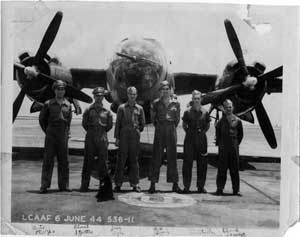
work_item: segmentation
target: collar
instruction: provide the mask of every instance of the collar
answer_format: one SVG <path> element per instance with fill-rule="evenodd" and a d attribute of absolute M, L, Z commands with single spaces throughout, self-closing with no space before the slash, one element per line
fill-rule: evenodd
<path fill-rule="evenodd" d="M 191 110 L 197 113 L 200 113 L 198 112 L 203 113 L 203 109 L 201 105 L 200 110 L 196 110 L 193 105 L 192 107 L 191 105 Z"/>
<path fill-rule="evenodd" d="M 131 106 L 127 101 L 125 104 L 125 107 L 133 107 L 137 107 L 137 103 L 136 102 L 132 105 L 134 106 Z"/>
<path fill-rule="evenodd" d="M 173 97 L 174 98 L 170 97 L 169 104 L 173 103 L 177 103 L 177 100 Z M 163 98 L 161 97 L 160 96 L 159 101 L 164 104 Z"/>
<path fill-rule="evenodd" d="M 228 121 L 237 121 L 238 119 L 233 113 L 229 119 L 225 114 L 224 119 L 226 119 Z"/>
<path fill-rule="evenodd" d="M 99 104 L 94 103 L 89 107 L 92 108 L 103 108 L 103 104 L 99 105 Z"/>

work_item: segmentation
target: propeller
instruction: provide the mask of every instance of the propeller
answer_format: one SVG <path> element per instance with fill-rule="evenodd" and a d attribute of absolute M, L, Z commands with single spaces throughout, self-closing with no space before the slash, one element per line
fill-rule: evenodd
<path fill-rule="evenodd" d="M 45 34 L 44 35 L 38 50 L 34 58 L 34 64 L 38 65 L 42 62 L 45 57 L 47 58 L 48 57 L 47 52 L 51 46 L 55 38 L 62 20 L 62 16 L 63 16 L 62 12 L 58 11 L 55 15 L 48 27 Z M 14 121 L 18 113 L 21 106 L 26 93 L 24 88 L 22 88 L 19 94 L 15 100 L 13 106 L 13 121 Z M 14 81 L 15 79 L 15 70 L 22 71 L 20 72 L 24 73 L 25 66 L 21 64 L 15 63 L 14 66 Z M 50 82 L 49 77 L 42 73 L 39 73 L 39 77 L 41 78 L 48 83 Z M 53 82 L 52 79 L 51 82 Z"/>
<path fill-rule="evenodd" d="M 45 88 L 38 94 L 36 98 L 49 97 L 53 93 L 49 87 L 56 81 L 56 79 L 46 74 L 42 69 L 45 68 L 45 62 L 44 60 L 48 61 L 51 59 L 47 53 L 49 49 L 54 41 L 60 26 L 62 20 L 63 14 L 62 12 L 58 11 L 53 18 L 48 27 L 45 33 L 35 56 L 31 58 L 28 53 L 22 54 L 20 59 L 21 63 L 14 63 L 14 80 L 16 80 L 15 72 L 18 71 L 18 72 L 26 75 L 28 81 L 33 79 L 45 83 Z M 66 85 L 66 97 L 73 98 L 87 103 L 91 103 L 93 101 L 91 97 L 86 94 L 78 89 L 70 85 Z M 26 93 L 25 89 L 26 85 L 25 85 L 14 102 L 13 115 L 13 120 L 15 120 Z M 35 106 L 33 106 L 31 110 L 35 110 Z M 26 89 L 29 90 L 29 88 Z"/>
<path fill-rule="evenodd" d="M 217 104 L 222 102 L 227 97 L 231 95 L 241 88 L 245 87 L 253 91 L 255 84 L 260 83 L 267 81 L 265 88 L 261 93 L 262 96 L 253 105 L 255 109 L 258 121 L 262 131 L 269 145 L 273 149 L 277 147 L 277 143 L 273 128 L 269 118 L 261 100 L 265 92 L 271 91 L 280 91 L 280 87 L 282 87 L 282 80 L 277 79 L 283 75 L 283 66 L 278 67 L 266 73 L 259 75 L 252 76 L 249 72 L 245 62 L 241 46 L 238 38 L 236 33 L 230 20 L 226 19 L 224 23 L 228 39 L 230 43 L 232 49 L 237 60 L 240 68 L 246 79 L 240 84 L 234 85 L 208 93 L 203 96 L 202 103 L 205 104 L 210 103 Z M 248 112 L 249 113 L 244 113 L 243 116 L 247 116 L 247 120 L 250 122 L 254 121 L 252 114 Z"/>
<path fill-rule="evenodd" d="M 51 46 L 56 36 L 62 20 L 63 14 L 61 11 L 58 11 L 55 15 L 48 27 L 45 33 L 38 50 L 35 56 L 35 63 L 38 64 L 46 57 L 47 53 L 47 52 Z"/>
<path fill-rule="evenodd" d="M 273 149 L 277 147 L 277 143 L 273 128 L 268 116 L 262 103 L 259 101 L 255 107 L 255 109 L 258 121 L 264 135 L 268 143 Z"/>

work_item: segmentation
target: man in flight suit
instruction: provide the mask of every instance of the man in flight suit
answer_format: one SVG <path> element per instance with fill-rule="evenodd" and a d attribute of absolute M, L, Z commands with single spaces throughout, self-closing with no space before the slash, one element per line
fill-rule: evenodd
<path fill-rule="evenodd" d="M 155 188 L 155 184 L 159 181 L 160 168 L 162 161 L 162 157 L 164 152 L 164 148 L 166 148 L 167 158 L 167 182 L 173 183 L 172 191 L 174 192 L 181 193 L 182 191 L 178 185 L 177 155 L 177 135 L 176 128 L 180 120 L 180 105 L 178 101 L 173 97 L 171 99 L 171 90 L 170 85 L 168 81 L 162 81 L 160 87 L 161 97 L 157 99 L 153 102 L 151 110 L 152 120 L 155 127 L 155 131 L 153 149 L 153 155 L 150 170 L 150 174 L 149 178 L 151 182 L 151 185 L 149 189 L 149 193 L 152 193 L 156 192 Z"/>
<path fill-rule="evenodd" d="M 71 104 L 64 98 L 65 93 L 66 83 L 60 80 L 53 83 L 52 88 L 55 94 L 55 98 L 46 101 L 40 113 L 39 118 L 39 122 L 42 129 L 46 133 L 45 140 L 45 150 L 43 162 L 40 193 L 47 193 L 47 189 L 50 188 L 53 170 L 54 162 L 54 157 L 57 156 L 58 168 L 58 186 L 60 191 L 72 191 L 68 188 L 69 184 L 69 175 L 68 152 L 68 138 L 70 126 L 72 118 Z"/>
<path fill-rule="evenodd" d="M 184 193 L 189 193 L 189 190 L 191 182 L 193 162 L 195 157 L 197 161 L 197 187 L 199 193 L 207 193 L 204 187 L 205 185 L 207 170 L 207 138 L 206 133 L 210 126 L 210 117 L 208 113 L 201 105 L 201 92 L 194 90 L 192 93 L 192 105 L 184 113 L 182 118 L 183 122 L 183 128 L 186 133 L 184 141 L 184 158 L 182 172 L 183 175 Z"/>
<path fill-rule="evenodd" d="M 95 163 L 95 156 L 97 156 L 98 161 L 97 165 L 97 169 L 99 173 L 99 178 L 100 182 L 99 189 L 107 176 L 109 178 L 107 166 L 108 154 L 108 142 L 107 133 L 112 127 L 112 115 L 110 111 L 103 107 L 103 100 L 105 93 L 105 89 L 101 87 L 98 87 L 93 90 L 94 102 L 88 109 L 86 109 L 83 115 L 82 125 L 86 132 L 85 142 L 84 159 L 82 171 L 81 185 L 80 190 L 82 192 L 87 192 L 89 187 L 91 172 Z M 112 187 L 109 188 L 112 190 Z"/>
<path fill-rule="evenodd" d="M 140 192 L 141 190 L 139 186 L 139 171 L 138 156 L 140 144 L 140 134 L 143 130 L 145 125 L 145 118 L 144 111 L 142 107 L 136 103 L 137 91 L 135 87 L 128 87 L 127 92 L 128 101 L 118 107 L 115 129 L 115 133 L 116 143 L 115 141 L 116 146 L 119 146 L 119 156 L 117 160 L 115 175 L 115 192 L 120 192 L 123 180 L 124 172 L 124 167 L 127 159 L 129 159 L 129 181 L 131 186 L 135 192 Z"/>
<path fill-rule="evenodd" d="M 235 195 L 239 195 L 240 188 L 239 169 L 239 145 L 243 138 L 243 129 L 241 120 L 233 114 L 233 105 L 230 100 L 226 100 L 223 104 L 224 108 L 224 113 L 222 117 L 218 122 L 216 126 L 216 144 L 219 148 L 218 168 L 217 179 L 217 191 L 214 193 L 217 195 L 222 195 L 224 187 L 226 183 L 227 174 L 227 170 L 229 167 L 232 184 L 233 194 Z"/>

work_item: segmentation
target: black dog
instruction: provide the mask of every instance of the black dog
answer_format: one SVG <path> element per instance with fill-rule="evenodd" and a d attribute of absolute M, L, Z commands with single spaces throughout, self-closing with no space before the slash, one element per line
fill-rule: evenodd
<path fill-rule="evenodd" d="M 98 202 L 106 201 L 110 200 L 114 200 L 115 198 L 113 196 L 112 183 L 110 178 L 108 175 L 104 177 L 104 179 L 100 181 L 99 189 L 97 194 L 96 197 Z"/>

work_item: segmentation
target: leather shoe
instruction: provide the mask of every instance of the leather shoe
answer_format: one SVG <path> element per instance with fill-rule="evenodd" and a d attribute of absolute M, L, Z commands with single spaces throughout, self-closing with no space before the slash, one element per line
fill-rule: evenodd
<path fill-rule="evenodd" d="M 151 185 L 148 191 L 150 194 L 151 192 L 151 194 L 156 192 L 155 188 L 155 184 L 153 183 L 151 183 Z"/>
<path fill-rule="evenodd" d="M 79 192 L 88 192 L 89 190 L 89 188 L 84 187 L 80 187 Z"/>
<path fill-rule="evenodd" d="M 101 198 L 97 198 L 97 202 L 102 202 L 111 200 L 115 200 L 115 198 L 113 197 L 99 197 Z"/>
<path fill-rule="evenodd" d="M 207 190 L 204 188 L 198 188 L 198 193 L 207 193 Z"/>
<path fill-rule="evenodd" d="M 186 188 L 183 188 L 185 189 L 181 192 L 184 194 L 189 194 L 190 192 L 190 190 Z"/>
<path fill-rule="evenodd" d="M 59 189 L 59 191 L 64 192 L 72 192 L 72 190 L 68 188 L 61 188 L 63 189 Z"/>
<path fill-rule="evenodd" d="M 233 195 L 238 196 L 243 196 L 238 192 L 240 191 L 233 191 Z"/>
<path fill-rule="evenodd" d="M 219 196 L 223 195 L 223 190 L 219 189 L 214 193 L 214 195 Z"/>
<path fill-rule="evenodd" d="M 179 187 L 177 183 L 175 184 L 173 184 L 172 191 L 172 192 L 181 193 L 183 192 Z"/>
<path fill-rule="evenodd" d="M 42 194 L 46 194 L 48 192 L 47 188 L 40 188 L 39 193 Z"/>
<path fill-rule="evenodd" d="M 141 192 L 141 188 L 138 186 L 134 186 L 136 187 L 133 187 L 132 191 L 135 192 L 140 193 Z"/>

